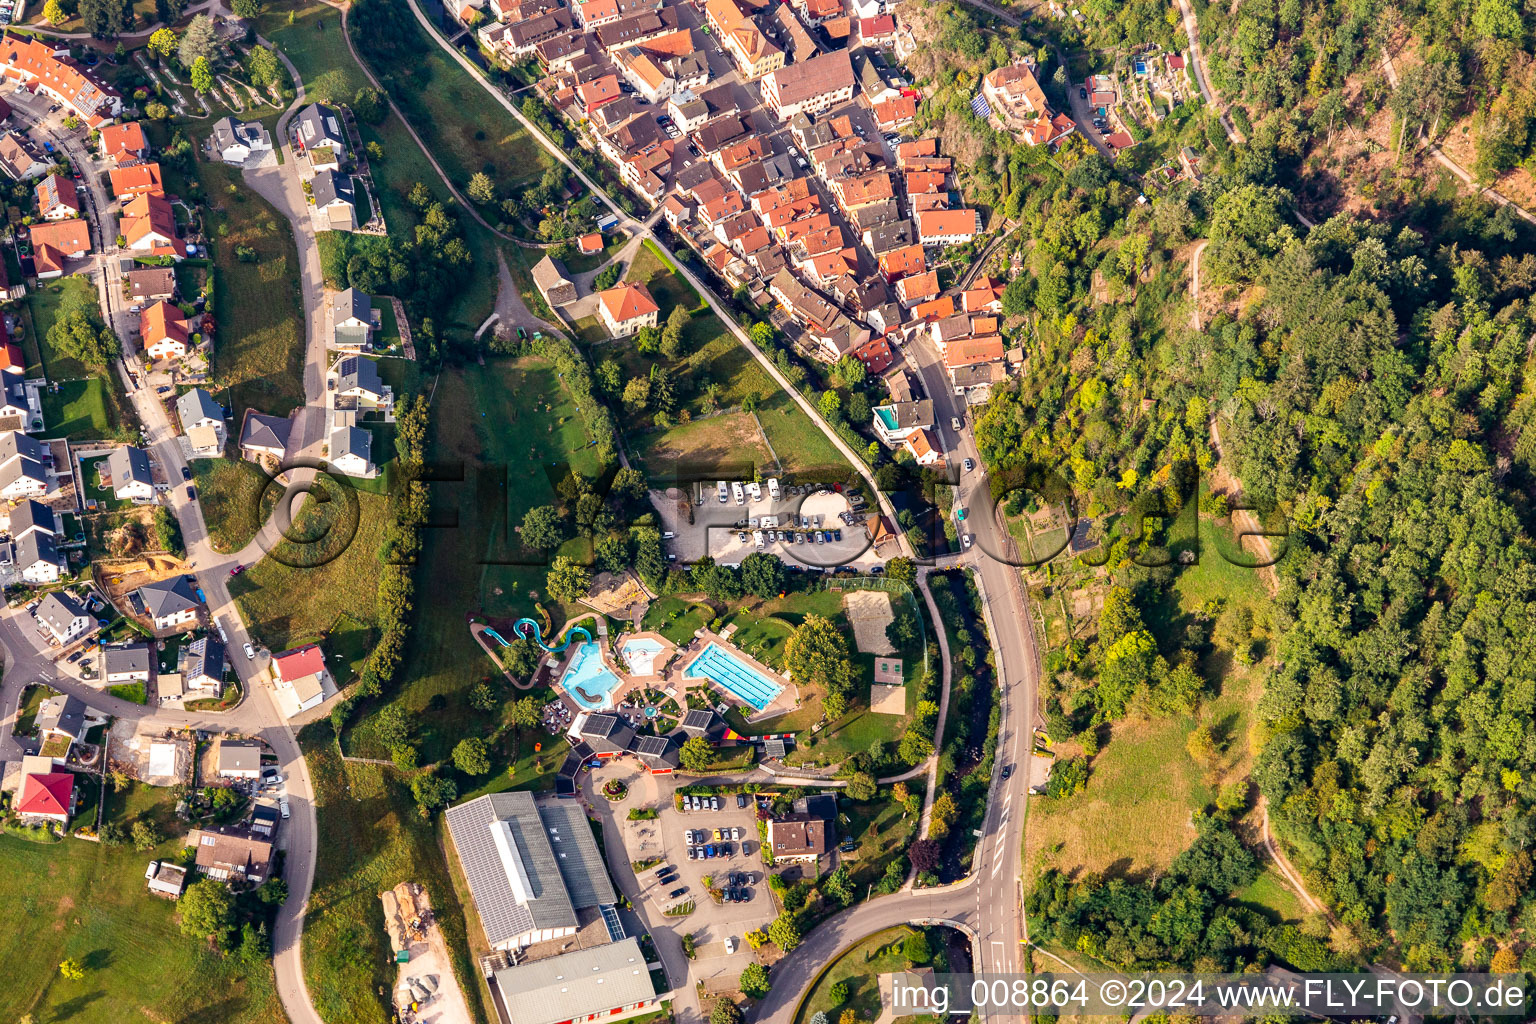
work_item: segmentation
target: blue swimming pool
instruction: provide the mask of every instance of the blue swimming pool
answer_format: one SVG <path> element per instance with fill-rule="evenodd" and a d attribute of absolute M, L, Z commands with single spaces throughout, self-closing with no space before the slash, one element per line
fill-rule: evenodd
<path fill-rule="evenodd" d="M 581 707 L 589 711 L 595 711 L 612 707 L 612 692 L 620 685 L 620 678 L 603 664 L 600 645 L 596 642 L 588 641 L 578 646 L 561 679 L 561 685 Z"/>
<path fill-rule="evenodd" d="M 760 711 L 767 707 L 783 689 L 745 661 L 712 642 L 685 669 L 685 677 L 707 679 Z"/>

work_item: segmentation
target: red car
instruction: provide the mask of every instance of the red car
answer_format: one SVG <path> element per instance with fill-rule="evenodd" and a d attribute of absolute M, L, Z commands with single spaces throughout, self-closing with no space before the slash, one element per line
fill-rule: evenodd
<path fill-rule="evenodd" d="M 228 575 L 231 577 L 238 575 L 244 571 L 246 567 L 242 564 L 238 564 L 230 570 Z"/>

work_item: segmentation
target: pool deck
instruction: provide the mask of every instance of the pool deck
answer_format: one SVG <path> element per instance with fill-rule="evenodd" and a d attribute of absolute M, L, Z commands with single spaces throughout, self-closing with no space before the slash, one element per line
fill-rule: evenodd
<path fill-rule="evenodd" d="M 679 650 L 680 657 L 674 662 L 672 678 L 683 693 L 689 685 L 708 684 L 725 699 L 740 706 L 747 722 L 779 716 L 793 709 L 799 704 L 798 689 L 790 679 L 752 657 L 724 636 L 713 632 L 705 627 L 695 632 L 693 641 Z M 751 705 L 703 677 L 685 676 L 685 668 L 713 642 L 780 687 L 780 691 L 770 703 L 760 711 Z"/>
<path fill-rule="evenodd" d="M 649 674 L 631 674 L 618 667 L 618 658 L 615 656 L 608 659 L 610 666 L 620 677 L 635 686 L 650 687 L 665 683 L 668 677 L 667 668 L 677 655 L 678 649 L 674 643 L 658 632 L 647 631 L 638 633 L 627 633 L 619 638 L 619 647 L 636 640 L 651 640 L 660 644 L 662 649 L 654 657 L 652 661 L 653 672 Z"/>

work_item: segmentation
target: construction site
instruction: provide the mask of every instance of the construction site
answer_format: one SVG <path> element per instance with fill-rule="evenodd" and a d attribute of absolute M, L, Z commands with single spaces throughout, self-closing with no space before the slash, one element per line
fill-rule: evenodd
<path fill-rule="evenodd" d="M 380 894 L 386 929 L 398 969 L 393 998 L 397 1018 L 403 1024 L 470 1024 L 471 1019 L 463 993 L 454 977 L 446 944 L 424 887 L 414 882 L 402 882 L 393 889 Z"/>

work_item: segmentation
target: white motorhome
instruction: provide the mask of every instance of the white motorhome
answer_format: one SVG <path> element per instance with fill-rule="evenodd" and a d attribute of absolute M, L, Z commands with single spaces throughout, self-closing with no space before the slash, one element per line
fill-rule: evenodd
<path fill-rule="evenodd" d="M 732 493 L 735 504 L 740 505 L 745 504 L 745 492 L 743 486 L 740 482 L 734 482 L 731 486 Z"/>
<path fill-rule="evenodd" d="M 729 484 L 725 481 L 719 481 L 718 486 L 718 498 L 720 503 L 727 503 L 729 499 Z"/>
<path fill-rule="evenodd" d="M 761 500 L 762 496 L 761 486 L 755 481 L 747 483 L 747 490 L 750 497 L 753 502 L 757 502 Z"/>
<path fill-rule="evenodd" d="M 769 478 L 767 481 L 768 492 L 771 500 L 778 501 L 780 497 L 780 488 L 778 478 Z"/>

